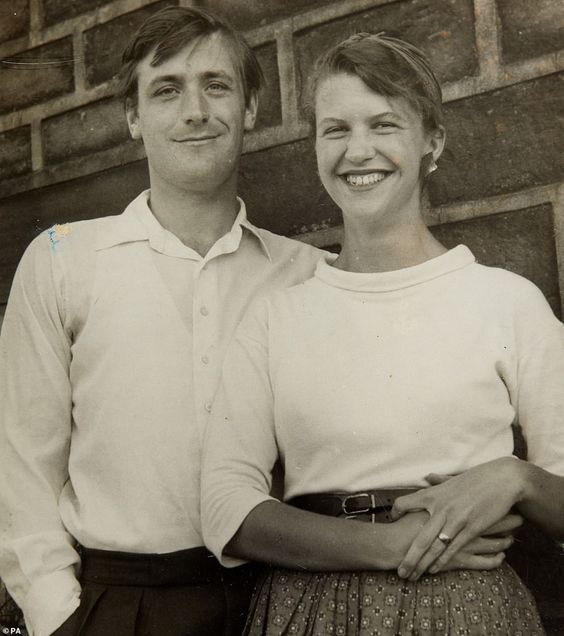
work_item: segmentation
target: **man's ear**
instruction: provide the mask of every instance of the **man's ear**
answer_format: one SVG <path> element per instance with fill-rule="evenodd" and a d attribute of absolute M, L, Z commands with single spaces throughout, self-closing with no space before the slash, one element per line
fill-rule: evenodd
<path fill-rule="evenodd" d="M 248 102 L 245 109 L 244 126 L 244 130 L 248 132 L 252 130 L 255 125 L 258 107 L 258 95 L 256 91 L 252 91 L 249 97 Z"/>
<path fill-rule="evenodd" d="M 125 110 L 128 127 L 132 138 L 136 140 L 142 138 L 141 129 L 140 131 L 138 112 L 137 104 L 133 102 L 134 101 L 127 97 L 125 105 Z"/>

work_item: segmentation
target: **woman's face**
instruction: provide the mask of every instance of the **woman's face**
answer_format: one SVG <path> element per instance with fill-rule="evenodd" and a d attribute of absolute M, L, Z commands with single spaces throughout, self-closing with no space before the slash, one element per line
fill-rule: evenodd
<path fill-rule="evenodd" d="M 436 159 L 442 148 L 442 130 L 433 136 L 426 134 L 419 114 L 402 98 L 389 98 L 373 92 L 358 76 L 339 72 L 320 81 L 316 94 L 316 150 L 319 174 L 324 187 L 345 215 L 363 215 L 400 222 L 420 213 L 420 169 L 422 157 L 433 150 Z"/>

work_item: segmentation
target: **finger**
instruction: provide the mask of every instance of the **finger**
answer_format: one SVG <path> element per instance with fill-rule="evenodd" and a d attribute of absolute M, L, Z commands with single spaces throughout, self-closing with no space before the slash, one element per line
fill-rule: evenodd
<path fill-rule="evenodd" d="M 447 551 L 454 540 L 453 537 L 456 537 L 462 529 L 462 522 L 456 526 L 449 526 L 453 529 L 449 530 L 447 523 L 443 528 L 429 548 L 427 552 L 423 556 L 416 565 L 409 577 L 409 581 L 415 581 L 419 579 L 422 574 L 428 570 L 433 572 L 432 566 L 439 557 L 445 558 L 441 556 Z M 447 563 L 449 559 L 445 559 L 443 562 Z"/>
<path fill-rule="evenodd" d="M 466 555 L 468 554 L 457 555 L 438 571 L 447 571 L 455 569 L 491 570 L 500 566 L 503 562 L 505 558 L 505 554 L 503 552 L 492 555 Z"/>
<path fill-rule="evenodd" d="M 394 521 L 400 518 L 407 512 L 422 510 L 426 509 L 425 502 L 423 494 L 425 490 L 421 490 L 411 494 L 405 495 L 396 499 L 390 512 L 391 517 Z"/>
<path fill-rule="evenodd" d="M 407 578 L 410 576 L 420 560 L 433 543 L 444 525 L 445 521 L 444 515 L 440 514 L 435 516 L 430 517 L 429 521 L 425 524 L 411 545 L 398 568 L 398 575 L 402 578 Z"/>
<path fill-rule="evenodd" d="M 508 514 L 502 519 L 488 528 L 483 532 L 482 536 L 497 535 L 502 535 L 510 533 L 516 530 L 523 525 L 524 519 L 520 515 L 514 514 Z"/>
<path fill-rule="evenodd" d="M 455 475 L 445 474 L 429 473 L 424 479 L 431 485 L 439 485 L 451 479 Z"/>
<path fill-rule="evenodd" d="M 421 558 L 407 579 L 413 581 L 417 581 L 435 562 L 440 555 L 445 551 L 446 547 L 445 543 L 438 539 L 438 536 L 433 542 L 425 554 Z"/>
<path fill-rule="evenodd" d="M 507 537 L 487 538 L 483 537 L 479 537 L 471 541 L 465 545 L 462 551 L 467 554 L 474 554 L 479 555 L 494 554 L 506 551 L 513 543 L 513 537 L 509 536 Z"/>
<path fill-rule="evenodd" d="M 472 533 L 471 529 L 465 526 L 455 536 L 452 542 L 436 560 L 436 562 L 431 566 L 429 570 L 431 573 L 435 573 L 445 566 L 454 556 L 458 552 L 471 540 L 476 538 Z"/>

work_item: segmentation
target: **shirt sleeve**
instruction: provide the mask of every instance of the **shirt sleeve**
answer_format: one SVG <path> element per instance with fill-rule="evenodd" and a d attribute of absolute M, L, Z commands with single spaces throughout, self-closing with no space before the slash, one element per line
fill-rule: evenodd
<path fill-rule="evenodd" d="M 535 287 L 531 285 L 529 292 L 522 295 L 518 316 L 516 320 L 518 357 L 517 364 L 517 384 L 516 407 L 518 420 L 527 444 L 527 459 L 552 473 L 564 476 L 564 325 L 556 318 L 541 292 Z"/>
<path fill-rule="evenodd" d="M 225 358 L 222 380 L 214 403 L 204 445 L 202 481 L 202 522 L 205 543 L 225 567 L 239 566 L 243 561 L 222 554 L 225 546 L 235 534 L 251 510 L 264 501 L 271 499 L 272 471 L 278 456 L 278 452 L 274 427 L 273 396 L 269 375 L 268 334 L 267 309 L 264 300 L 252 307 L 237 332 Z"/>
<path fill-rule="evenodd" d="M 32 242 L 21 261 L 14 279 L 0 337 L 0 498 L 0 574 L 9 592 L 22 610 L 31 636 L 44 636 L 52 633 L 79 605 L 80 587 L 74 572 L 79 560 L 73 540 L 62 524 L 58 509 L 59 496 L 68 478 L 68 462 L 71 428 L 71 392 L 69 376 L 71 338 L 64 326 L 64 275 L 56 248 L 45 233 Z"/>

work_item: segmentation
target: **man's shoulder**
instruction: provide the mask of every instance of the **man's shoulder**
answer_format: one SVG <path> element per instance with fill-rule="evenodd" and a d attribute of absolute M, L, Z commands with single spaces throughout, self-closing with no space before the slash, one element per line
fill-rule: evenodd
<path fill-rule="evenodd" d="M 113 234 L 118 230 L 122 214 L 113 216 L 101 217 L 85 220 L 56 223 L 39 234 L 30 245 L 30 251 L 48 251 L 55 255 L 62 255 L 78 251 L 83 255 L 88 252 L 94 252 L 102 239 Z"/>
<path fill-rule="evenodd" d="M 291 238 L 277 234 L 262 228 L 254 228 L 257 233 L 268 249 L 271 257 L 273 261 L 286 260 L 294 258 L 305 259 L 316 263 L 326 252 L 316 247 L 296 238 Z"/>

